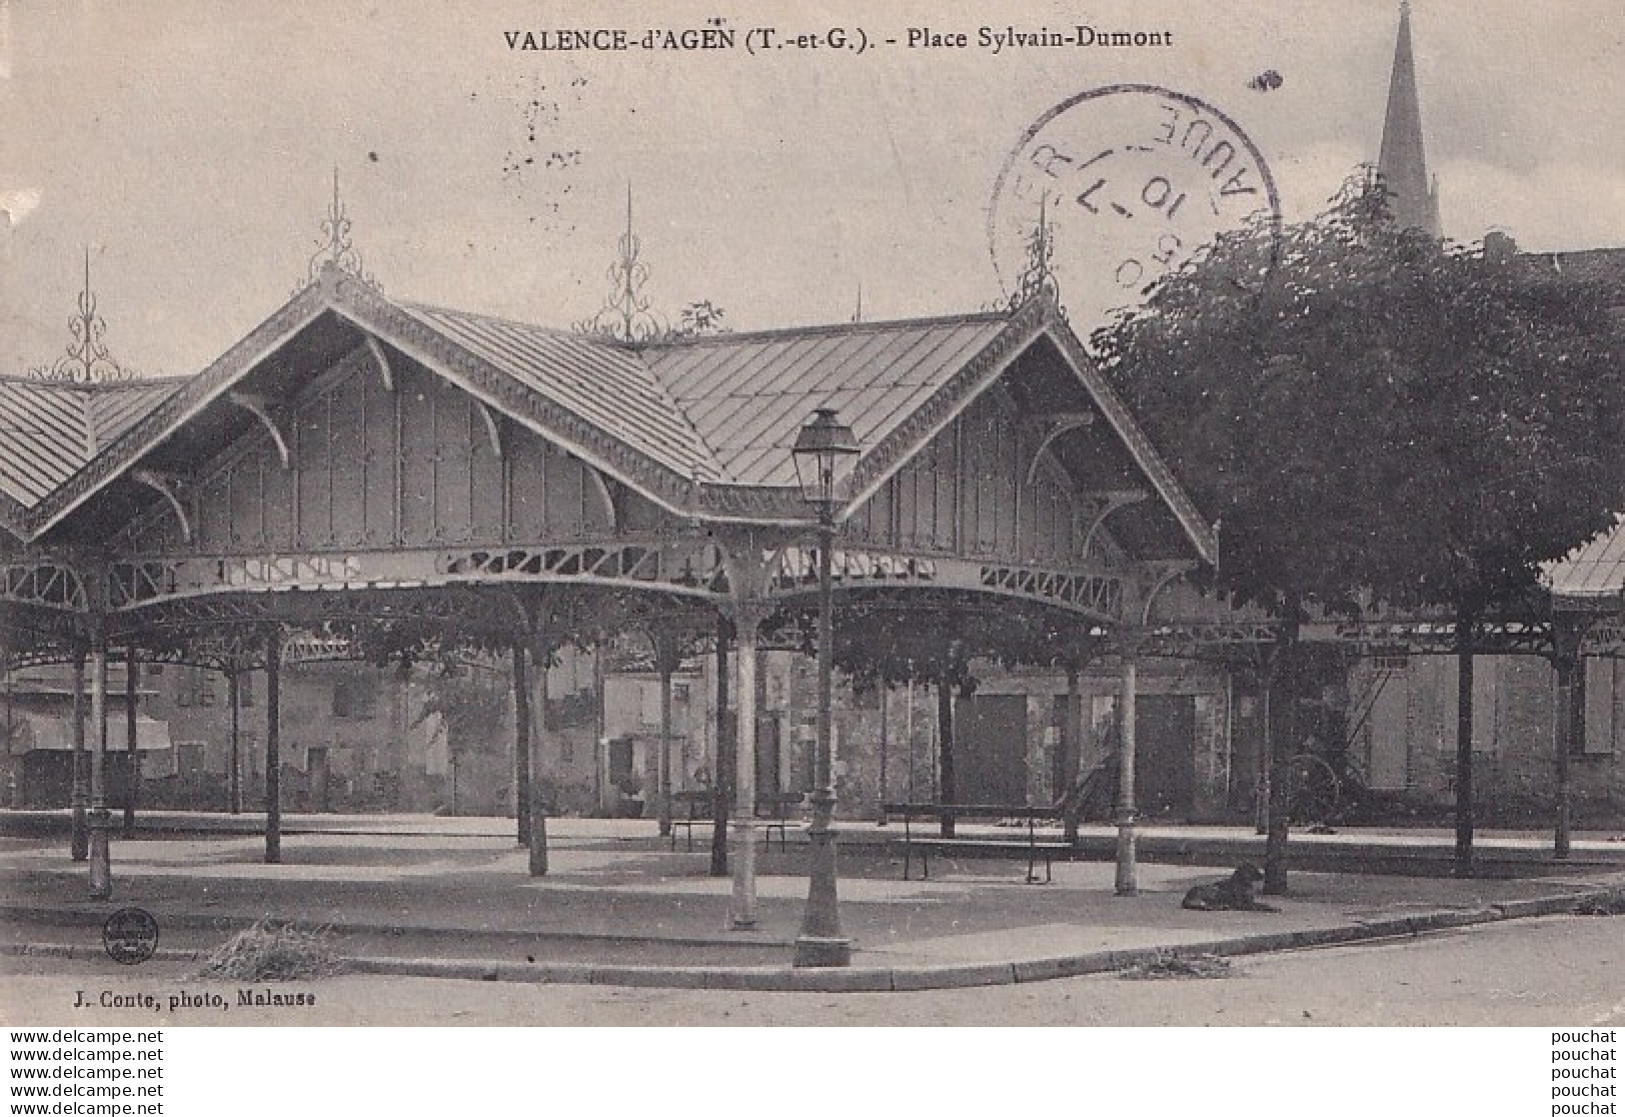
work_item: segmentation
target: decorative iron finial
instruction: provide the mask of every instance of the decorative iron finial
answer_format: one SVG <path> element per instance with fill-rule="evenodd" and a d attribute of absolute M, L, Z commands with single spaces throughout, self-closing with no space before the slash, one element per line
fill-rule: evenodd
<path fill-rule="evenodd" d="M 84 285 L 77 299 L 78 313 L 67 322 L 72 339 L 68 344 L 66 352 L 50 365 L 31 368 L 28 373 L 33 379 L 84 384 L 128 381 L 134 378 L 134 373 L 112 358 L 103 340 L 106 324 L 97 311 L 97 301 L 90 282 L 90 252 L 88 246 L 84 249 Z"/>
<path fill-rule="evenodd" d="M 327 216 L 321 224 L 321 235 L 317 242 L 317 248 L 309 262 L 305 287 L 315 283 L 326 266 L 331 265 L 353 276 L 375 291 L 382 293 L 382 284 L 365 269 L 363 259 L 351 240 L 351 224 L 340 196 L 338 167 L 334 166 L 332 199 Z"/>
<path fill-rule="evenodd" d="M 1049 196 L 1047 192 L 1040 198 L 1037 222 L 1027 237 L 1025 264 L 1015 283 L 1007 307 L 1012 313 L 1034 298 L 1047 297 L 1059 303 L 1059 286 L 1052 265 L 1054 250 L 1053 238 L 1047 219 Z"/>
<path fill-rule="evenodd" d="M 618 257 L 607 271 L 610 288 L 603 305 L 595 315 L 577 324 L 580 332 L 619 342 L 634 343 L 653 340 L 667 333 L 667 328 L 651 309 L 649 299 L 642 291 L 649 278 L 649 269 L 640 259 L 641 243 L 633 229 L 632 192 L 629 184 L 627 191 L 626 229 L 618 241 Z"/>

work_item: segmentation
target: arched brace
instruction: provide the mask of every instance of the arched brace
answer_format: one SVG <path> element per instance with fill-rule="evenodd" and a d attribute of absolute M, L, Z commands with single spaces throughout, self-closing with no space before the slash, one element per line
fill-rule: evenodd
<path fill-rule="evenodd" d="M 285 470 L 290 468 L 291 458 L 288 444 L 281 430 L 271 415 L 263 397 L 256 394 L 240 391 L 227 392 L 227 401 L 249 412 L 257 418 L 268 433 L 276 448 L 282 465 Z"/>
<path fill-rule="evenodd" d="M 1151 611 L 1157 595 L 1173 582 L 1198 568 L 1199 563 L 1192 561 L 1177 561 L 1173 562 L 1147 564 L 1157 575 L 1145 597 L 1139 620 L 1139 624 L 1142 630 L 1149 625 Z"/>
<path fill-rule="evenodd" d="M 193 539 L 192 527 L 184 503 L 178 496 L 173 478 L 158 472 L 144 469 L 137 469 L 130 473 L 131 479 L 154 490 L 164 497 L 171 507 L 180 525 L 185 543 L 191 543 Z"/>
<path fill-rule="evenodd" d="M 385 389 L 391 393 L 395 392 L 395 380 L 392 369 L 386 353 L 382 345 L 377 338 L 369 334 L 365 338 L 368 349 L 378 366 Z"/>
<path fill-rule="evenodd" d="M 1092 425 L 1094 418 L 1094 412 L 1063 412 L 1046 418 L 1042 423 L 1043 433 L 1039 444 L 1033 453 L 1026 475 L 1026 483 L 1030 486 L 1035 483 L 1039 466 L 1044 454 L 1056 439 L 1067 433 Z"/>
<path fill-rule="evenodd" d="M 497 417 L 486 404 L 471 395 L 469 399 L 483 420 L 493 454 L 500 460 L 503 455 L 503 449 L 500 423 Z"/>
<path fill-rule="evenodd" d="M 609 513 L 611 531 L 618 530 L 621 520 L 621 510 L 611 486 L 597 469 L 583 462 L 583 474 L 587 477 L 598 493 Z"/>
<path fill-rule="evenodd" d="M 1096 535 L 1106 519 L 1112 514 L 1122 508 L 1145 501 L 1150 495 L 1144 490 L 1116 490 L 1093 494 L 1097 504 L 1092 517 L 1084 533 L 1081 550 L 1081 554 L 1086 558 L 1089 554 Z"/>

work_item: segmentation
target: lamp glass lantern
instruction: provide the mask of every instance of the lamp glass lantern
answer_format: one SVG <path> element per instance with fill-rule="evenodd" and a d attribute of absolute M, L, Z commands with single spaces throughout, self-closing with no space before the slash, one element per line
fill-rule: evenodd
<path fill-rule="evenodd" d="M 853 431 L 840 421 L 835 410 L 830 408 L 819 408 L 799 432 L 791 452 L 804 501 L 827 513 L 833 506 L 836 471 L 843 460 L 856 456 L 860 449 Z"/>

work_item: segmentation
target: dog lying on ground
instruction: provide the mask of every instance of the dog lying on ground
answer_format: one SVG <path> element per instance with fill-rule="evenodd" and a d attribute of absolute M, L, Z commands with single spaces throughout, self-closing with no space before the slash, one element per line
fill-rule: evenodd
<path fill-rule="evenodd" d="M 1260 902 L 1254 897 L 1254 889 L 1264 877 L 1258 867 L 1249 862 L 1244 862 L 1236 868 L 1230 877 L 1217 882 L 1196 885 L 1187 891 L 1182 903 L 1184 909 L 1204 911 L 1250 911 L 1275 912 L 1280 909 Z"/>

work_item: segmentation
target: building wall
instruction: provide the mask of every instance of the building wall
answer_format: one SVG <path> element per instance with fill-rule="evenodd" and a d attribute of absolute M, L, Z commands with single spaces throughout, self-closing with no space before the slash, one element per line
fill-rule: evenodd
<path fill-rule="evenodd" d="M 1371 710 L 1355 730 L 1353 752 L 1375 789 L 1424 810 L 1445 811 L 1453 801 L 1456 741 L 1457 665 L 1451 656 L 1414 656 L 1401 660 L 1363 660 L 1353 673 L 1351 688 L 1356 716 L 1366 702 Z M 1474 662 L 1474 782 L 1482 819 L 1488 824 L 1545 825 L 1555 807 L 1555 674 L 1546 659 L 1529 656 L 1481 656 Z M 1625 816 L 1625 664 L 1617 658 L 1587 658 L 1583 705 L 1584 736 L 1570 756 L 1571 797 L 1578 825 L 1612 825 Z"/>
<path fill-rule="evenodd" d="M 359 347 L 292 400 L 287 467 L 266 431 L 255 426 L 227 450 L 199 466 L 200 479 L 184 496 L 195 531 L 189 541 L 167 505 L 136 517 L 115 542 L 126 553 L 294 555 L 348 548 L 567 540 L 613 532 L 616 523 L 607 488 L 596 471 L 557 446 L 514 424 L 505 426 L 499 455 L 478 403 L 465 392 L 411 361 L 400 362 L 395 388 L 385 387 L 367 350 Z M 643 523 L 662 518 L 640 496 L 626 494 L 627 511 Z"/>
<path fill-rule="evenodd" d="M 289 665 L 283 676 L 284 809 L 447 811 L 512 814 L 512 715 L 506 715 L 490 741 L 461 749 L 455 774 L 444 724 L 421 713 L 428 690 L 424 675 L 351 663 Z M 535 687 L 537 774 L 552 810 L 575 814 L 630 813 L 652 802 L 659 778 L 659 677 L 646 669 L 612 673 L 600 682 L 594 656 L 567 648 Z M 1394 817 L 1448 815 L 1454 791 L 1456 665 L 1449 655 L 1365 660 L 1353 666 L 1343 702 L 1351 735 L 1350 758 Z M 1189 730 L 1191 796 L 1179 818 L 1239 821 L 1252 817 L 1263 733 L 1264 701 L 1216 668 L 1188 661 L 1146 660 L 1139 670 L 1142 754 L 1151 747 L 1146 713 L 1165 701 Z M 1475 663 L 1475 780 L 1485 825 L 1547 825 L 1553 809 L 1554 681 L 1549 663 L 1537 657 L 1480 657 Z M 877 817 L 883 801 L 929 801 L 938 797 L 939 737 L 937 696 L 928 685 L 858 692 L 838 676 L 834 716 L 834 775 L 843 818 Z M 230 715 L 226 679 L 204 669 L 155 664 L 141 666 L 142 713 L 168 723 L 174 749 L 144 754 L 141 800 L 152 807 L 226 809 Z M 1010 672 L 979 664 L 977 696 L 955 705 L 962 750 L 974 702 L 1021 700 L 1024 740 L 1006 757 L 1021 773 L 1005 780 L 1029 803 L 1055 802 L 1064 790 L 1065 676 L 1049 672 Z M 1577 825 L 1606 827 L 1625 817 L 1625 661 L 1600 658 L 1586 661 L 1585 737 L 1569 763 Z M 811 790 L 817 674 L 810 656 L 764 652 L 758 675 L 761 792 Z M 705 654 L 686 664 L 673 681 L 673 790 L 692 790 L 717 777 L 715 657 Z M 1079 679 L 1080 772 L 1088 773 L 1115 749 L 1119 665 L 1105 659 Z M 239 724 L 245 808 L 260 810 L 264 784 L 264 675 L 243 675 Z M 481 669 L 509 704 L 506 662 Z M 312 751 L 326 749 L 326 789 L 320 788 Z M 619 777 L 631 771 L 639 787 L 625 795 Z"/>

